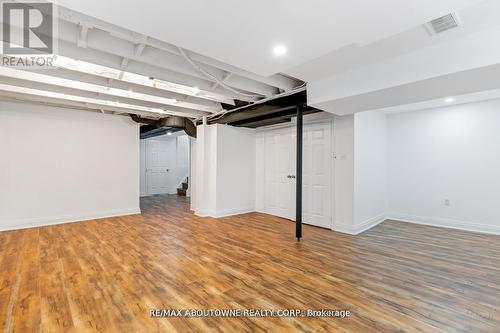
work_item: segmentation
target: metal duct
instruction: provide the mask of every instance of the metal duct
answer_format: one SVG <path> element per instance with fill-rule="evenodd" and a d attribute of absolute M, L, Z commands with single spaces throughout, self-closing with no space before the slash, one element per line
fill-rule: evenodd
<path fill-rule="evenodd" d="M 131 119 L 138 123 L 150 125 L 159 128 L 167 127 L 170 128 L 176 128 L 184 130 L 187 135 L 196 138 L 196 127 L 191 120 L 187 118 L 176 116 L 171 116 L 157 120 L 147 119 L 149 118 L 143 118 L 137 115 L 130 114 Z"/>

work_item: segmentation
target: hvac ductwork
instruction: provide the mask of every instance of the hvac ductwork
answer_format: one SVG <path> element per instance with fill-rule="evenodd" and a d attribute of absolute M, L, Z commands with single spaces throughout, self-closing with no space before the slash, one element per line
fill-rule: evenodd
<path fill-rule="evenodd" d="M 176 116 L 171 116 L 157 120 L 147 119 L 149 118 L 144 118 L 130 113 L 130 117 L 136 122 L 141 124 L 145 124 L 153 126 L 157 128 L 176 128 L 184 130 L 187 135 L 196 138 L 196 127 L 191 120 L 187 118 Z"/>

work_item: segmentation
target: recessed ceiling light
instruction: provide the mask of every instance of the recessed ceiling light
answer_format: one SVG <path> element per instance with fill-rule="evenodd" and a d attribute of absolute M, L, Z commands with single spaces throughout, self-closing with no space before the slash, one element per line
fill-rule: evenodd
<path fill-rule="evenodd" d="M 446 104 L 447 103 L 451 103 L 455 101 L 456 100 L 452 97 L 449 97 L 445 99 Z"/>
<path fill-rule="evenodd" d="M 276 45 L 273 49 L 273 54 L 276 56 L 283 56 L 287 51 L 286 47 L 283 45 Z"/>
<path fill-rule="evenodd" d="M 172 132 L 167 132 L 167 135 L 170 136 L 172 135 Z"/>

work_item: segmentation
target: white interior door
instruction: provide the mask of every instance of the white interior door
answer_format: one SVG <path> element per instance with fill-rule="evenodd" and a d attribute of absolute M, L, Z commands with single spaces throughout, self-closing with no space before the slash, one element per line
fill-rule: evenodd
<path fill-rule="evenodd" d="M 294 219 L 294 211 L 295 205 L 294 201 L 295 193 L 294 189 L 295 183 L 290 177 L 294 172 L 293 162 L 294 150 L 292 142 L 292 137 L 290 128 L 275 130 L 265 134 L 264 142 L 265 148 L 265 177 L 264 192 L 265 198 L 265 210 L 270 214 L 290 219 Z"/>
<path fill-rule="evenodd" d="M 332 166 L 333 156 L 332 152 L 331 127 L 330 123 L 304 125 L 303 158 L 303 223 L 327 228 L 331 228 L 332 200 Z"/>
<path fill-rule="evenodd" d="M 175 140 L 147 140 L 146 145 L 146 185 L 148 194 L 160 194 L 169 193 L 171 185 L 170 173 L 172 172 L 174 167 L 172 163 L 175 159 Z"/>
<path fill-rule="evenodd" d="M 333 158 L 332 149 L 331 124 L 329 123 L 308 124 L 304 126 L 303 177 L 302 203 L 303 209 L 303 223 L 331 229 L 332 203 L 332 162 Z M 264 158 L 264 209 L 267 213 L 289 219 L 295 220 L 296 168 L 296 127 L 290 127 L 266 132 L 264 138 L 265 153 Z"/>

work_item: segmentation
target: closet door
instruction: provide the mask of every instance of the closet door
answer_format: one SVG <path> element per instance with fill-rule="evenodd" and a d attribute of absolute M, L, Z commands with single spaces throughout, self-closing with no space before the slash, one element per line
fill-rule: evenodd
<path fill-rule="evenodd" d="M 332 203 L 332 176 L 333 160 L 331 128 L 331 122 L 308 124 L 304 126 L 303 145 L 303 189 L 302 193 L 303 223 L 331 229 Z M 264 139 L 264 212 L 295 221 L 296 193 L 296 127 L 289 127 L 265 132 Z"/>
<path fill-rule="evenodd" d="M 319 123 L 304 126 L 304 141 L 303 145 L 304 149 L 303 170 L 303 223 L 326 228 L 331 228 L 332 204 L 332 167 L 333 159 L 331 133 L 331 123 Z"/>
<path fill-rule="evenodd" d="M 264 172 L 265 182 L 264 186 L 265 204 L 265 211 L 270 214 L 290 219 L 295 219 L 295 182 L 291 177 L 294 173 L 294 161 L 295 148 L 292 142 L 292 128 L 286 128 L 266 132 L 264 140 L 265 151 L 264 162 Z"/>

